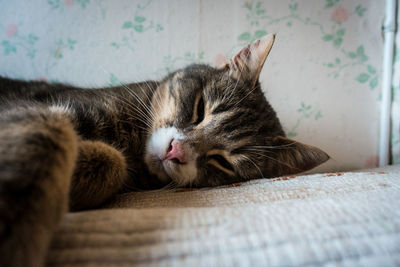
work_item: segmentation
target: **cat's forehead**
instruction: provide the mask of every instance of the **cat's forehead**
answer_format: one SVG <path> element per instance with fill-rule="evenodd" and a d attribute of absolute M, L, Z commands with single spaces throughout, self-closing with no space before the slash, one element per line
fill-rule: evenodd
<path fill-rule="evenodd" d="M 202 89 L 209 101 L 214 101 L 221 97 L 225 94 L 229 93 L 230 96 L 239 96 L 242 94 L 253 93 L 253 91 L 245 90 L 248 86 L 245 80 L 232 77 L 227 70 L 220 69 L 205 65 L 194 64 L 177 71 L 168 76 L 167 81 L 170 87 L 175 87 L 175 89 L 194 90 Z M 227 101 L 227 98 L 223 99 Z"/>
<path fill-rule="evenodd" d="M 205 131 L 208 137 L 212 136 L 223 142 L 230 141 L 229 144 L 235 144 L 254 143 L 258 136 L 262 136 L 269 135 L 270 129 L 276 125 L 268 125 L 269 121 L 266 117 L 273 110 L 268 105 L 262 92 L 258 85 L 253 89 L 243 80 L 230 77 L 228 72 L 205 65 L 192 65 L 172 73 L 168 78 L 169 92 L 173 93 L 174 98 L 179 99 L 175 104 L 177 108 L 176 118 L 186 118 L 190 118 L 197 106 L 196 101 L 201 93 L 204 99 L 204 120 L 198 127 Z"/>
<path fill-rule="evenodd" d="M 171 81 L 178 83 L 191 83 L 196 82 L 200 84 L 205 84 L 209 82 L 214 82 L 218 80 L 223 79 L 226 73 L 225 71 L 206 65 L 196 64 L 192 64 L 171 74 L 168 78 Z"/>

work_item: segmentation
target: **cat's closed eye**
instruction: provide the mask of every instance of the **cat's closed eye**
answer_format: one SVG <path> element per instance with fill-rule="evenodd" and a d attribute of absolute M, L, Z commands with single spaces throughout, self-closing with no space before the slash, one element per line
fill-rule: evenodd
<path fill-rule="evenodd" d="M 199 94 L 196 100 L 194 108 L 194 119 L 195 117 L 194 124 L 196 125 L 202 122 L 204 118 L 204 111 L 205 105 L 204 107 L 204 102 L 202 94 Z"/>
<path fill-rule="evenodd" d="M 150 128 L 149 132 L 143 132 L 147 139 L 144 153 L 146 168 L 162 183 L 174 182 L 180 186 L 214 186 L 257 178 L 272 177 L 300 172 L 312 168 L 330 158 L 325 153 L 315 148 L 307 146 L 286 138 L 281 124 L 274 110 L 265 97 L 259 82 L 260 72 L 272 46 L 275 36 L 268 35 L 241 50 L 224 65 L 217 68 L 199 64 L 195 64 L 170 74 L 157 87 L 151 100 L 151 109 L 147 111 L 155 116 L 141 125 L 146 129 Z M 176 140 L 175 145 L 171 147 L 171 140 Z M 246 148 L 242 152 L 240 148 Z"/>
<path fill-rule="evenodd" d="M 232 165 L 225 159 L 225 157 L 219 154 L 213 154 L 208 156 L 209 162 L 210 163 L 219 168 L 230 174 L 234 174 L 234 169 Z"/>

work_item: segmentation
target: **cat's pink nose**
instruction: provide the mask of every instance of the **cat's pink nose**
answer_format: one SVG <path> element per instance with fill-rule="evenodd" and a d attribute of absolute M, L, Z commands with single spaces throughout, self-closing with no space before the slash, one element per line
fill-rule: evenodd
<path fill-rule="evenodd" d="M 175 162 L 176 163 L 182 163 L 180 164 L 186 163 L 185 152 L 183 145 L 180 141 L 174 139 L 170 144 L 170 145 L 167 150 L 166 156 L 165 156 L 164 160 L 170 160 Z"/>

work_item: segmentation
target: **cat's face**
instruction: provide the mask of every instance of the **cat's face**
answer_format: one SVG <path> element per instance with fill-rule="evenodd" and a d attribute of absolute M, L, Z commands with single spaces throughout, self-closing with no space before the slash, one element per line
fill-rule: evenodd
<path fill-rule="evenodd" d="M 270 35 L 241 50 L 233 60 L 218 68 L 214 68 L 204 65 L 193 65 L 171 74 L 161 82 L 152 99 L 152 129 L 146 145 L 145 160 L 150 172 L 156 175 L 163 182 L 173 181 L 181 186 L 212 186 L 265 177 L 270 177 L 299 172 L 312 168 L 327 160 L 328 156 L 320 150 L 285 138 L 281 125 L 274 111 L 263 96 L 258 79 L 259 73 L 275 38 Z"/>

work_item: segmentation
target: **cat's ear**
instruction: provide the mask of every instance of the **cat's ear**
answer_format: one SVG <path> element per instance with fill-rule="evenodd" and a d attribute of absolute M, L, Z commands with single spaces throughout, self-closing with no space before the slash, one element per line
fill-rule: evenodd
<path fill-rule="evenodd" d="M 325 162 L 331 157 L 320 149 L 309 145 L 304 144 L 288 138 L 279 136 L 274 138 L 272 143 L 275 148 L 272 150 L 274 159 L 275 159 L 274 164 L 278 164 L 277 168 L 274 168 L 276 172 L 273 176 L 287 175 L 291 174 L 300 173 L 311 169 Z"/>
<path fill-rule="evenodd" d="M 258 80 L 260 72 L 269 53 L 273 45 L 275 38 L 275 34 L 269 34 L 247 46 L 243 48 L 234 56 L 230 62 L 225 64 L 219 67 L 229 69 L 231 75 L 236 79 L 245 79 L 250 82 L 252 88 Z"/>

